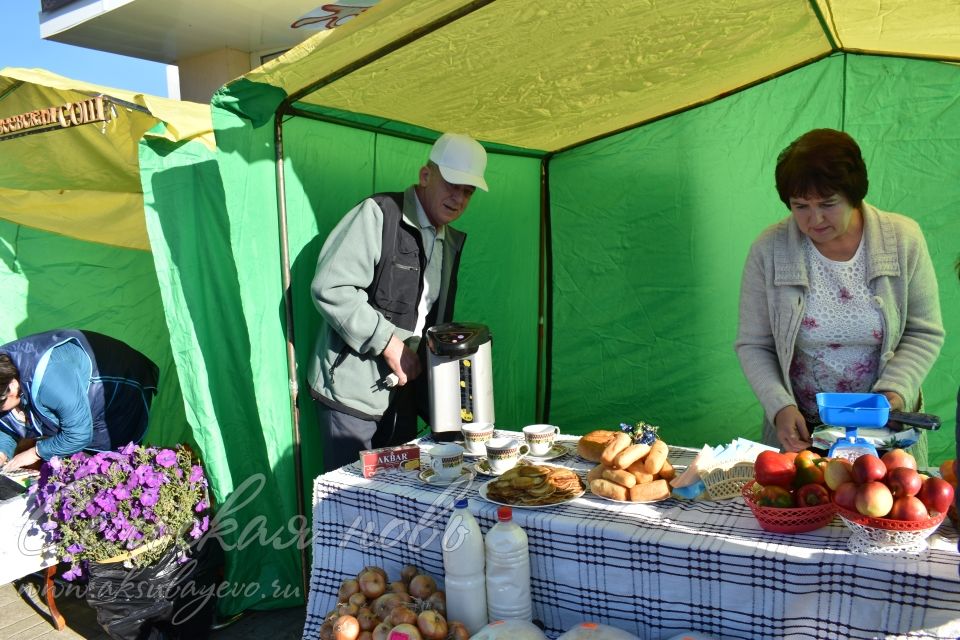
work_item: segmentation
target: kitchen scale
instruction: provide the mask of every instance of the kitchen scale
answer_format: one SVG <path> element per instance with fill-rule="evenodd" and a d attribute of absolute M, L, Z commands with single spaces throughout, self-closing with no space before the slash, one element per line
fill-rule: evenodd
<path fill-rule="evenodd" d="M 939 417 L 931 414 L 891 410 L 889 402 L 885 395 L 877 393 L 818 393 L 816 396 L 819 415 L 824 425 L 845 428 L 845 435 L 837 439 L 830 447 L 828 457 L 844 458 L 852 461 L 865 454 L 879 455 L 876 447 L 873 443 L 858 435 L 858 428 L 886 428 L 892 431 L 902 430 L 902 424 L 929 430 L 939 429 L 941 422 Z"/>

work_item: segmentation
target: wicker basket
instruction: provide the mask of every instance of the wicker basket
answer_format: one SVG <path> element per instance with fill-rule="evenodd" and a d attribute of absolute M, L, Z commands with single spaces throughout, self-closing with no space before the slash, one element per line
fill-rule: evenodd
<path fill-rule="evenodd" d="M 754 479 L 754 462 L 741 461 L 730 467 L 701 470 L 700 476 L 711 498 L 715 500 L 734 498 L 741 495 L 743 486 Z"/>
<path fill-rule="evenodd" d="M 946 515 L 942 513 L 928 519 L 917 521 L 907 521 L 884 518 L 874 518 L 837 506 L 838 514 L 843 522 L 853 533 L 848 543 L 848 548 L 852 551 L 860 553 L 917 553 L 926 549 L 926 539 L 939 528 Z"/>
<path fill-rule="evenodd" d="M 830 503 L 806 507 L 780 508 L 761 506 L 754 500 L 753 488 L 755 483 L 752 479 L 742 488 L 742 495 L 745 502 L 750 508 L 762 528 L 767 531 L 777 533 L 800 533 L 812 531 L 826 526 L 832 521 L 837 509 L 836 504 Z"/>

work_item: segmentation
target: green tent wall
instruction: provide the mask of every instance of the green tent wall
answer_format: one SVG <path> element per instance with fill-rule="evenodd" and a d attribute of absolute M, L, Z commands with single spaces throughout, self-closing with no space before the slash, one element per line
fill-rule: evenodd
<path fill-rule="evenodd" d="M 5 295 L 0 311 L 0 343 L 56 328 L 84 328 L 116 337 L 147 354 L 160 368 L 159 392 L 153 404 L 146 441 L 167 447 L 178 442 L 197 444 L 185 416 L 180 378 L 174 360 L 159 279 L 145 226 L 137 152 L 141 136 L 203 146 L 204 135 L 212 146 L 209 107 L 76 81 L 41 70 L 6 68 L 0 71 L 0 119 L 102 97 L 106 105 L 106 121 L 62 127 L 55 124 L 4 131 L 0 138 L 0 243 L 0 287 Z"/>
<path fill-rule="evenodd" d="M 960 228 L 956 214 L 960 68 L 938 60 L 957 60 L 958 39 L 946 28 L 956 9 L 927 2 L 891 2 L 881 29 L 871 7 L 798 0 L 736 3 L 702 0 L 666 4 L 585 2 L 542 9 L 516 1 L 383 0 L 376 7 L 221 89 L 212 102 L 218 149 L 210 203 L 179 192 L 156 175 L 151 198 L 161 220 L 169 207 L 182 206 L 212 232 L 207 245 L 179 238 L 201 268 L 221 270 L 191 312 L 197 322 L 194 355 L 208 357 L 212 349 L 227 350 L 210 382 L 204 417 L 221 445 L 233 488 L 257 473 L 268 479 L 242 519 L 276 532 L 295 520 L 297 481 L 285 344 L 289 328 L 296 350 L 302 490 L 321 469 L 319 439 L 303 376 L 319 321 L 307 290 L 322 239 L 348 208 L 370 193 L 409 185 L 436 135 L 445 130 L 468 132 L 488 145 L 490 193 L 479 193 L 458 225 L 468 232 L 457 318 L 490 324 L 494 334 L 494 379 L 498 425 L 510 428 L 545 418 L 570 434 L 639 419 L 656 422 L 670 443 L 694 446 L 759 435 L 760 409 L 741 373 L 733 351 L 740 272 L 750 243 L 763 228 L 788 214 L 773 189 L 773 164 L 782 147 L 812 127 L 837 127 L 852 133 L 864 150 L 871 177 L 869 203 L 917 218 L 927 236 L 939 281 L 947 332 L 960 314 L 960 294 L 953 268 Z M 254 543 L 236 552 L 227 580 L 262 587 L 256 595 L 235 595 L 222 603 L 227 612 L 296 603 L 304 594 L 264 600 L 272 581 L 300 585 L 298 550 Z M 925 386 L 926 409 L 944 417 L 944 429 L 931 438 L 932 462 L 950 457 L 960 344 L 951 334 Z M 293 326 L 286 323 L 278 208 L 285 210 Z M 413 560 L 416 552 L 400 546 L 398 558 Z M 282 159 L 283 190 L 278 190 L 277 157 Z M 177 164 L 173 150 L 158 166 Z"/>

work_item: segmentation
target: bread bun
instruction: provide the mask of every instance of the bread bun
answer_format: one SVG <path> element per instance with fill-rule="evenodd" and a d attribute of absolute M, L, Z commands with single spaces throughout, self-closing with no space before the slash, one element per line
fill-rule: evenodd
<path fill-rule="evenodd" d="M 608 444 L 616 435 L 619 431 L 603 430 L 595 430 L 581 437 L 577 445 L 577 451 L 579 456 L 587 460 L 594 462 L 600 462 L 603 452 Z"/>

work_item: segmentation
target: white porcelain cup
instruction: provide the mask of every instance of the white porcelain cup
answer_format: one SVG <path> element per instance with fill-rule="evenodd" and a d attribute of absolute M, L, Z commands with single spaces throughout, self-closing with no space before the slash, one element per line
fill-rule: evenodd
<path fill-rule="evenodd" d="M 464 447 L 467 453 L 482 455 L 486 452 L 485 445 L 493 436 L 494 431 L 494 427 L 493 423 L 464 423 L 461 428 L 464 439 Z"/>
<path fill-rule="evenodd" d="M 463 466 L 463 446 L 453 443 L 435 445 L 430 451 L 430 464 L 432 469 L 438 478 L 442 480 L 449 481 L 456 479 L 461 475 Z"/>
<path fill-rule="evenodd" d="M 500 437 L 489 440 L 485 445 L 488 463 L 491 470 L 495 473 L 500 474 L 514 467 L 521 456 L 525 455 L 529 452 L 529 448 L 526 444 L 522 444 L 514 438 Z"/>
<path fill-rule="evenodd" d="M 526 443 L 529 447 L 530 455 L 535 456 L 544 456 L 548 454 L 552 448 L 556 437 L 559 433 L 559 428 L 555 426 L 546 424 L 536 424 L 527 426 L 522 429 Z"/>

